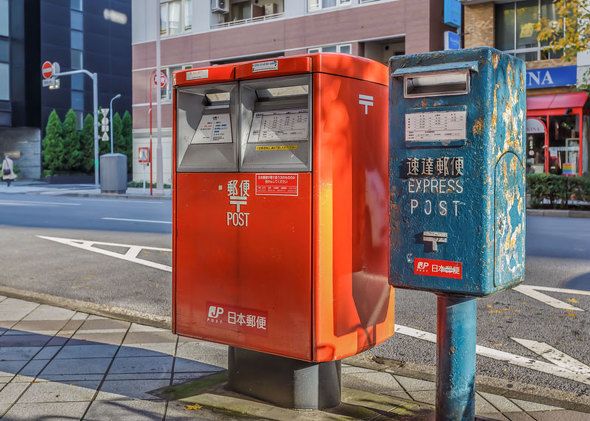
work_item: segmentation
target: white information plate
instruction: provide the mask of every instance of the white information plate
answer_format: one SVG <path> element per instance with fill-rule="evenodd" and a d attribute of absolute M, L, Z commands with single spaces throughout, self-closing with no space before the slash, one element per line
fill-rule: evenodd
<path fill-rule="evenodd" d="M 193 136 L 191 144 L 207 144 L 232 143 L 231 125 L 230 116 L 228 113 L 222 113 L 220 114 L 205 114 L 199 123 L 198 127 Z"/>
<path fill-rule="evenodd" d="M 291 110 L 286 110 L 266 112 L 258 112 L 254 113 L 252 124 L 248 141 L 250 143 L 277 142 L 286 142 L 307 141 L 309 137 L 309 117 L 307 109 L 295 109 Z"/>
<path fill-rule="evenodd" d="M 466 111 L 446 111 L 442 112 L 409 113 L 405 115 L 405 141 L 423 142 L 440 141 L 462 140 L 466 139 Z"/>

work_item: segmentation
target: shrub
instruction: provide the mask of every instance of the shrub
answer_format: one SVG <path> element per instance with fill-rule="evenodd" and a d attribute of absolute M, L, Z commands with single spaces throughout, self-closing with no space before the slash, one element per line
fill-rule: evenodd
<path fill-rule="evenodd" d="M 529 174 L 527 177 L 527 191 L 530 196 L 530 207 L 538 207 L 544 204 L 547 200 L 550 207 L 567 207 L 571 201 L 590 201 L 590 177 L 586 176 L 565 176 L 549 174 Z"/>

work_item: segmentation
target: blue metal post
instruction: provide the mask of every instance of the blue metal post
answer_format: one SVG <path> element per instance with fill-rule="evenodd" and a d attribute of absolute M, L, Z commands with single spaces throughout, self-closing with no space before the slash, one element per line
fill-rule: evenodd
<path fill-rule="evenodd" d="M 441 295 L 437 295 L 437 368 L 436 421 L 473 421 L 475 416 L 475 382 L 476 360 L 476 333 L 477 303 L 476 298 L 472 297 Z"/>

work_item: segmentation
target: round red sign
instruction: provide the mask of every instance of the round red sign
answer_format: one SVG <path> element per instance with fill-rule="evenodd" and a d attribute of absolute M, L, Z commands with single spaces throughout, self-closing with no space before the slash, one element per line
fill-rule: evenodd
<path fill-rule="evenodd" d="M 44 79 L 47 79 L 52 77 L 53 75 L 53 65 L 51 62 L 47 61 L 46 61 L 42 64 L 42 75 Z"/>

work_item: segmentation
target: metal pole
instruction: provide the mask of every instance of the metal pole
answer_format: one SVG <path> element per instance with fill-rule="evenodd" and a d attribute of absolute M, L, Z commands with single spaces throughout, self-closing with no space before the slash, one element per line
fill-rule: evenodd
<path fill-rule="evenodd" d="M 113 128 L 113 112 L 112 107 L 113 101 L 121 97 L 121 94 L 117 94 L 117 95 L 112 98 L 111 97 L 109 109 L 110 117 L 110 153 L 113 154 L 114 152 L 113 137 L 114 139 Z"/>
<path fill-rule="evenodd" d="M 98 189 L 100 185 L 99 180 L 99 158 L 98 123 L 98 98 L 97 77 L 97 73 L 93 73 L 91 77 L 93 84 L 93 105 L 94 113 L 93 111 L 94 123 L 94 152 L 95 186 Z"/>
<path fill-rule="evenodd" d="M 437 295 L 437 370 L 436 413 L 436 421 L 473 421 L 475 417 L 475 383 L 476 361 L 476 331 L 477 303 L 476 298 L 446 295 Z"/>
<path fill-rule="evenodd" d="M 160 0 L 156 0 L 157 12 L 156 45 L 156 73 L 158 82 L 156 86 L 158 94 L 157 95 L 157 134 L 156 155 L 157 167 L 156 180 L 157 186 L 156 190 L 159 194 L 163 194 L 164 190 L 163 181 L 163 153 L 162 149 L 161 126 L 162 122 L 161 115 L 161 90 L 160 86 L 161 64 L 161 60 L 160 53 L 161 55 L 160 40 L 161 36 L 160 31 Z"/>

